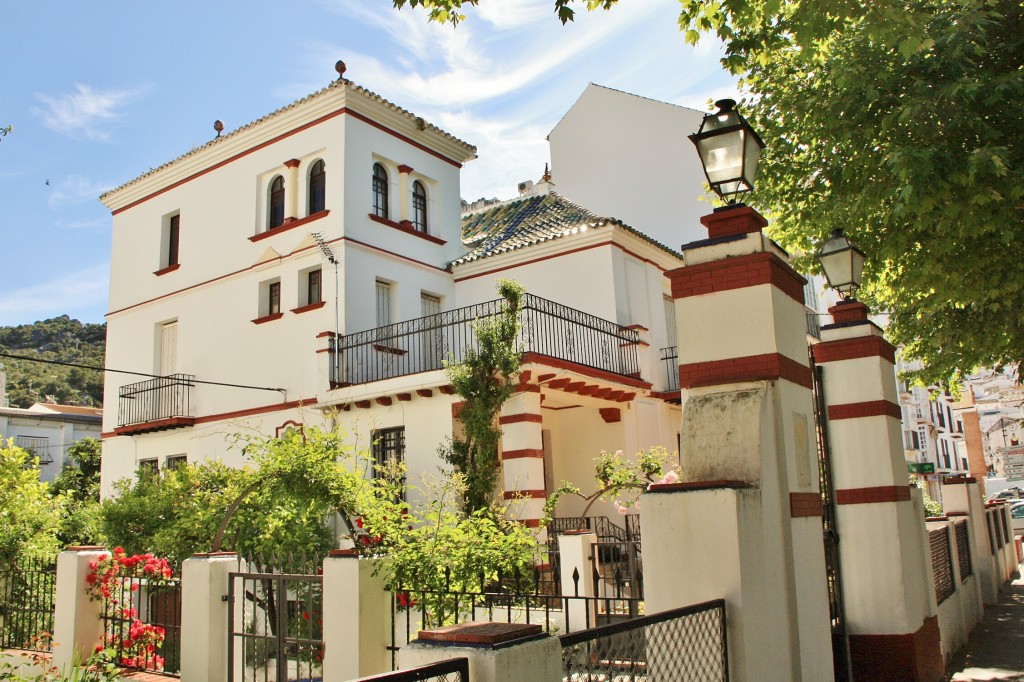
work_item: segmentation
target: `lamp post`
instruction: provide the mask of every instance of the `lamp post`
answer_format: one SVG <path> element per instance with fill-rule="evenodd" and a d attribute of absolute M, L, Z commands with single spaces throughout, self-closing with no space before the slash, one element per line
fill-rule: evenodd
<path fill-rule="evenodd" d="M 830 237 L 822 246 L 817 255 L 817 259 L 822 268 L 830 287 L 838 291 L 845 300 L 854 301 L 856 292 L 861 285 L 863 268 L 866 257 L 864 253 L 845 236 L 841 228 L 837 228 L 832 233 Z"/>
<path fill-rule="evenodd" d="M 736 101 L 724 98 L 715 103 L 719 110 L 705 116 L 698 132 L 688 137 L 695 145 L 711 189 L 730 204 L 736 204 L 736 196 L 754 190 L 754 180 L 764 143 L 756 132 L 736 109 Z"/>

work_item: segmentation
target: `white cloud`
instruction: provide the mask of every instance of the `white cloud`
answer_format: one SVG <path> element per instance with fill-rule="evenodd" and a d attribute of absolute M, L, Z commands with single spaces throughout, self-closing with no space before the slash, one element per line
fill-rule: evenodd
<path fill-rule="evenodd" d="M 82 316 L 81 311 L 88 309 L 104 310 L 107 301 L 109 264 L 105 262 L 49 280 L 18 289 L 0 292 L 0 325 L 23 324 L 27 320 L 38 320 L 61 314 L 70 314 L 74 317 Z"/>
<path fill-rule="evenodd" d="M 138 91 L 120 90 L 97 90 L 87 85 L 76 84 L 73 92 L 55 96 L 37 93 L 36 98 L 45 104 L 47 108 L 34 110 L 43 118 L 44 125 L 57 132 L 72 137 L 84 136 L 91 139 L 107 142 L 110 138 L 109 126 L 122 115 L 120 110 L 136 95 Z"/>
<path fill-rule="evenodd" d="M 55 226 L 61 229 L 74 230 L 106 230 L 110 225 L 110 221 L 109 216 L 101 218 L 72 220 L 68 221 L 60 219 L 55 222 Z"/>
<path fill-rule="evenodd" d="M 87 201 L 95 202 L 102 193 L 111 188 L 112 184 L 95 181 L 79 175 L 71 175 L 58 183 L 51 185 L 51 192 L 47 202 L 49 207 L 55 210 L 68 205 L 80 204 Z"/>

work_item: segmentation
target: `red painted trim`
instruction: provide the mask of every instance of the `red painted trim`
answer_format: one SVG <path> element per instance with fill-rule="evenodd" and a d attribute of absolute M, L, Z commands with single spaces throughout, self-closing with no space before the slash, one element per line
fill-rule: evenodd
<path fill-rule="evenodd" d="M 453 419 L 457 419 L 461 413 L 461 411 L 465 403 L 463 401 L 459 401 L 451 404 L 451 415 Z"/>
<path fill-rule="evenodd" d="M 335 337 L 336 333 L 332 331 L 326 331 L 318 333 L 315 338 Z"/>
<path fill-rule="evenodd" d="M 503 499 L 507 500 L 511 500 L 519 498 L 532 499 L 547 499 L 547 494 L 546 490 L 539 489 L 541 490 L 529 490 L 507 491 L 503 491 Z"/>
<path fill-rule="evenodd" d="M 341 108 L 329 113 L 243 151 L 157 191 L 139 199 L 119 209 L 112 211 L 112 215 L 116 215 L 137 205 L 246 156 L 321 123 L 341 115 L 347 114 L 374 127 L 458 168 L 462 168 L 462 164 L 443 155 L 429 148 L 346 107 Z"/>
<path fill-rule="evenodd" d="M 253 324 L 257 324 L 257 325 L 280 319 L 283 315 L 283 312 L 279 312 L 261 317 L 251 320 Z"/>
<path fill-rule="evenodd" d="M 375 399 L 376 404 L 382 406 L 390 406 L 393 402 L 392 398 L 386 396 L 382 396 Z"/>
<path fill-rule="evenodd" d="M 414 169 L 410 166 L 404 164 L 398 165 L 398 170 L 400 174 L 406 174 L 411 173 Z"/>
<path fill-rule="evenodd" d="M 328 557 L 333 558 L 358 558 L 360 555 L 360 551 L 354 548 L 348 549 L 333 549 L 329 551 Z"/>
<path fill-rule="evenodd" d="M 438 387 L 439 393 L 446 395 L 453 395 L 456 393 L 455 388 L 451 385 L 444 385 Z"/>
<path fill-rule="evenodd" d="M 573 409 L 582 407 L 582 405 L 569 405 L 557 406 L 541 405 L 542 409 L 557 410 Z"/>
<path fill-rule="evenodd" d="M 513 387 L 513 393 L 530 393 L 528 392 L 536 393 L 540 392 L 540 385 L 524 384 L 518 384 Z"/>
<path fill-rule="evenodd" d="M 521 458 L 544 458 L 544 453 L 542 449 L 520 449 L 518 450 L 511 450 L 503 451 L 501 455 L 502 460 L 516 459 Z"/>
<path fill-rule="evenodd" d="M 300 407 L 304 405 L 316 403 L 315 399 L 310 398 L 282 403 L 262 406 L 260 407 L 215 414 L 196 418 L 195 423 L 198 424 L 237 418 L 275 412 Z"/>
<path fill-rule="evenodd" d="M 759 232 L 768 225 L 768 221 L 755 210 L 748 206 L 742 206 L 720 211 L 700 217 L 700 221 L 708 230 L 709 237 L 714 238 L 738 234 Z"/>
<path fill-rule="evenodd" d="M 441 268 L 403 255 L 350 237 L 344 237 L 335 241 L 348 241 L 378 252 L 382 253 L 416 264 L 432 269 L 447 273 L 449 270 L 445 268 Z"/>
<path fill-rule="evenodd" d="M 624 328 L 628 329 L 640 331 L 649 331 L 648 328 L 640 324 L 632 324 L 627 326 Z"/>
<path fill-rule="evenodd" d="M 432 397 L 433 393 L 431 389 L 416 389 L 416 394 L 420 397 L 428 398 Z"/>
<path fill-rule="evenodd" d="M 870 357 L 880 357 L 891 363 L 895 364 L 895 347 L 880 336 L 871 335 L 833 341 L 824 341 L 811 346 L 815 362 L 819 364 L 838 361 Z"/>
<path fill-rule="evenodd" d="M 543 383 L 555 378 L 558 375 L 554 373 L 547 373 L 539 375 L 537 380 L 539 383 Z"/>
<path fill-rule="evenodd" d="M 812 384 L 812 373 L 808 366 L 778 353 L 771 353 L 759 355 L 683 365 L 679 366 L 680 387 L 689 388 L 762 380 L 784 379 L 809 389 Z"/>
<path fill-rule="evenodd" d="M 113 434 L 117 436 L 137 434 L 192 426 L 197 420 L 193 417 L 174 417 L 165 419 L 151 421 L 119 427 L 115 428 Z"/>
<path fill-rule="evenodd" d="M 652 384 L 643 380 L 631 378 L 605 371 L 576 364 L 572 362 L 532 352 L 522 354 L 522 364 L 535 363 L 558 369 L 569 370 L 588 377 L 642 389 L 650 389 Z M 555 381 L 546 384 L 550 387 L 554 386 Z"/>
<path fill-rule="evenodd" d="M 411 393 L 397 393 L 396 396 L 397 400 L 401 402 L 406 402 L 411 401 L 412 398 Z"/>
<path fill-rule="evenodd" d="M 820 493 L 814 492 L 790 492 L 790 509 L 791 517 L 795 518 L 812 517 L 821 517 L 823 513 L 823 505 Z"/>
<path fill-rule="evenodd" d="M 672 483 L 653 483 L 648 486 L 648 491 L 657 493 L 664 492 L 685 492 L 718 489 L 743 489 L 755 487 L 750 484 L 739 480 L 720 479 L 716 480 Z"/>
<path fill-rule="evenodd" d="M 418 231 L 411 227 L 411 221 L 403 221 L 410 222 L 408 226 L 376 215 L 371 213 L 367 215 L 373 221 L 390 227 L 410 235 L 418 237 L 437 244 L 443 245 L 447 243 L 446 241 L 424 232 Z"/>
<path fill-rule="evenodd" d="M 651 391 L 649 395 L 650 397 L 662 400 L 668 403 L 680 404 L 681 400 L 681 393 L 678 389 L 673 391 Z"/>
<path fill-rule="evenodd" d="M 497 268 L 480 273 L 457 278 L 453 281 L 458 282 L 489 275 L 504 271 L 512 267 L 520 267 L 592 249 L 604 246 L 610 246 L 619 250 L 643 262 L 651 265 L 664 273 L 668 272 L 665 268 L 653 261 L 643 257 L 610 240 L 599 243 L 583 246 L 536 258 Z"/>
<path fill-rule="evenodd" d="M 504 415 L 499 417 L 499 424 L 503 425 L 524 422 L 540 423 L 544 422 L 541 414 L 523 413 L 522 414 Z"/>
<path fill-rule="evenodd" d="M 283 165 L 288 168 L 298 168 L 300 164 L 299 160 L 294 158 L 289 160 L 285 161 Z"/>
<path fill-rule="evenodd" d="M 292 219 L 281 226 L 266 230 L 255 235 L 248 237 L 248 241 L 257 242 L 284 232 L 327 216 L 330 210 L 324 210 L 303 218 L 297 219 Z"/>
<path fill-rule="evenodd" d="M 367 409 L 371 407 L 371 400 L 360 400 L 355 402 L 356 407 L 363 409 Z"/>
<path fill-rule="evenodd" d="M 518 377 L 518 383 L 523 384 L 528 383 L 532 375 L 532 370 L 525 370 L 520 373 Z"/>
<path fill-rule="evenodd" d="M 879 486 L 875 487 L 844 489 L 836 490 L 836 504 L 842 505 L 909 501 L 911 497 L 909 486 Z"/>
<path fill-rule="evenodd" d="M 910 680 L 924 682 L 938 682 L 945 679 L 945 667 L 940 641 L 940 631 L 936 615 L 925 619 L 919 629 L 915 633 L 899 634 L 849 634 L 849 648 L 853 680 Z"/>
<path fill-rule="evenodd" d="M 521 519 L 520 522 L 523 526 L 530 528 L 538 528 L 540 525 L 540 519 Z"/>
<path fill-rule="evenodd" d="M 943 481 L 943 485 L 955 485 L 962 484 L 977 483 L 977 477 L 958 475 L 945 478 Z"/>
<path fill-rule="evenodd" d="M 377 344 L 375 343 L 370 345 L 376 350 L 380 352 L 401 356 L 403 356 L 409 352 L 404 349 L 393 347 L 387 346 L 383 344 Z"/>
<path fill-rule="evenodd" d="M 828 406 L 828 416 L 830 420 L 836 420 L 880 416 L 888 416 L 897 419 L 902 419 L 902 413 L 899 405 L 890 401 L 882 400 L 877 400 Z"/>
<path fill-rule="evenodd" d="M 621 412 L 619 408 L 599 408 L 600 415 L 605 423 L 615 423 L 621 421 Z"/>
<path fill-rule="evenodd" d="M 156 276 L 162 276 L 169 273 L 177 270 L 180 268 L 180 264 L 174 264 L 154 272 L 153 274 Z"/>
<path fill-rule="evenodd" d="M 768 284 L 774 286 L 800 304 L 804 304 L 803 288 L 807 281 L 775 253 L 759 252 L 675 269 L 667 273 L 671 286 L 672 298 L 678 299 Z"/>
<path fill-rule="evenodd" d="M 291 310 L 292 313 L 299 314 L 318 309 L 324 307 L 325 301 L 321 301 L 317 302 L 296 308 Z"/>
<path fill-rule="evenodd" d="M 835 323 L 843 323 L 861 321 L 865 321 L 868 319 L 869 309 L 865 304 L 857 301 L 842 301 L 828 309 Z"/>

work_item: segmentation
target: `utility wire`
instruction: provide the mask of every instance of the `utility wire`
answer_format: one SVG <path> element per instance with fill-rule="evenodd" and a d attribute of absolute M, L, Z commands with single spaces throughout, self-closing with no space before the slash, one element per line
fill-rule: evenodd
<path fill-rule="evenodd" d="M 0 357 L 41 363 L 85 369 L 94 371 L 125 374 L 150 378 L 167 378 L 161 375 L 101 367 L 76 363 L 23 356 L 0 351 Z M 285 396 L 287 389 L 281 388 L 265 387 L 195 379 L 191 379 L 189 383 L 219 386 L 245 389 L 278 392 Z"/>

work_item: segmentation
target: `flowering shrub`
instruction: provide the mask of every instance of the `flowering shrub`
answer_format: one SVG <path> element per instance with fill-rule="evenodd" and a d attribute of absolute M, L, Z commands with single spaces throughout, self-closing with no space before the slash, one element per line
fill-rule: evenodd
<path fill-rule="evenodd" d="M 165 637 L 165 629 L 139 620 L 134 595 L 144 583 L 149 589 L 166 585 L 173 572 L 167 560 L 148 554 L 128 556 L 120 546 L 111 553 L 89 563 L 90 572 L 86 577 L 86 592 L 92 600 L 102 600 L 106 627 L 103 644 L 96 647 L 95 656 L 125 667 L 163 670 L 164 658 L 158 654 Z"/>

